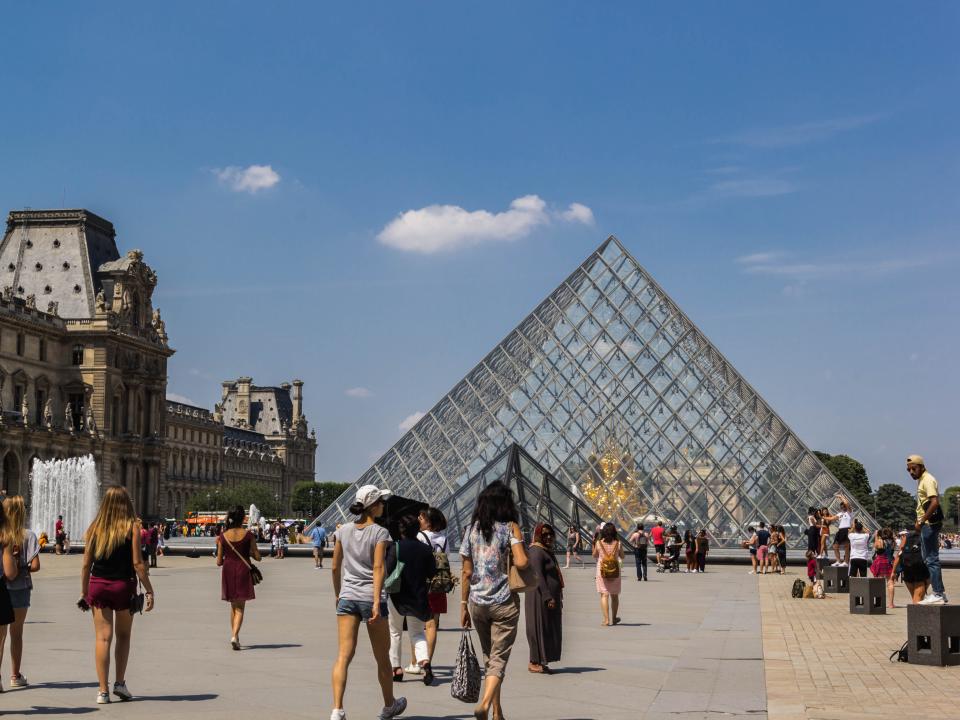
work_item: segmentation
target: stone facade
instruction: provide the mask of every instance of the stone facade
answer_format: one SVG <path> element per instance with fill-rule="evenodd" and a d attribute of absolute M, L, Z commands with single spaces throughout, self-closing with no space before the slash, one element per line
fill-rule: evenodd
<path fill-rule="evenodd" d="M 137 249 L 120 257 L 112 224 L 86 210 L 11 211 L 0 248 L 0 464 L 2 487 L 28 497 L 31 461 L 93 454 L 103 484 L 122 484 L 130 491 L 139 513 L 150 514 L 157 506 L 162 474 L 167 360 L 172 354 L 160 312 L 151 305 L 157 278 Z"/>
<path fill-rule="evenodd" d="M 263 483 L 287 512 L 293 489 L 300 480 L 314 481 L 316 441 L 314 432 L 308 433 L 307 421 L 302 412 L 302 381 L 298 380 L 275 387 L 254 387 L 251 378 L 244 377 L 222 384 L 222 400 L 212 411 L 168 400 L 164 481 L 160 499 L 160 512 L 169 517 L 183 518 L 190 498 L 209 495 L 213 505 L 218 488 L 249 482 Z"/>

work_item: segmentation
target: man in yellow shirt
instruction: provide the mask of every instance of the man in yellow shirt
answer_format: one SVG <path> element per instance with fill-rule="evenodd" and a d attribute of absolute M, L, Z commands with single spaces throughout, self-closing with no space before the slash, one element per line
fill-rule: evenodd
<path fill-rule="evenodd" d="M 918 455 L 910 455 L 907 459 L 907 471 L 917 482 L 917 501 L 915 530 L 921 533 L 921 550 L 930 575 L 930 584 L 932 592 L 925 597 L 920 604 L 941 605 L 948 601 L 943 584 L 939 553 L 939 537 L 943 520 L 943 514 L 940 502 L 937 479 L 926 469 L 924 458 Z"/>

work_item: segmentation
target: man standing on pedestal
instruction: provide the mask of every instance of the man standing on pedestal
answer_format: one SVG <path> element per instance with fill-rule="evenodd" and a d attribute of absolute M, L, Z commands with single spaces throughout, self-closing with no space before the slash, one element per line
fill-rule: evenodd
<path fill-rule="evenodd" d="M 940 503 L 937 479 L 926 470 L 923 457 L 911 454 L 907 459 L 907 471 L 917 482 L 917 501 L 915 530 L 921 533 L 921 550 L 930 575 L 931 592 L 919 603 L 927 605 L 942 605 L 948 601 L 943 584 L 939 554 L 939 537 L 944 516 Z"/>

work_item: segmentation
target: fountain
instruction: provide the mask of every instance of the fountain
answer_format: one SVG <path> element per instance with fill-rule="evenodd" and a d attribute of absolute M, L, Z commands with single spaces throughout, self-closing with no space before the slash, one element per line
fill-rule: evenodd
<path fill-rule="evenodd" d="M 99 481 L 93 455 L 62 460 L 34 461 L 31 473 L 30 526 L 38 535 L 44 531 L 53 540 L 57 516 L 62 514 L 65 529 L 72 541 L 81 541 L 88 527 L 96 515 L 100 497 Z"/>

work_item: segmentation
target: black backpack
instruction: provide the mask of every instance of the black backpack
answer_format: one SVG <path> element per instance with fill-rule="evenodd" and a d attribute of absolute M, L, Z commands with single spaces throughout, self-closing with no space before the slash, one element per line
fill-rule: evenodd
<path fill-rule="evenodd" d="M 901 554 L 901 564 L 905 570 L 910 570 L 919 569 L 924 563 L 921 546 L 921 536 L 917 533 L 911 533 L 904 538 Z"/>
<path fill-rule="evenodd" d="M 797 577 L 794 582 L 792 588 L 791 594 L 793 598 L 803 598 L 805 584 L 803 580 Z"/>
<path fill-rule="evenodd" d="M 889 657 L 890 662 L 909 662 L 908 655 L 908 651 L 909 641 L 903 643 L 902 647 L 898 650 L 893 651 Z"/>

